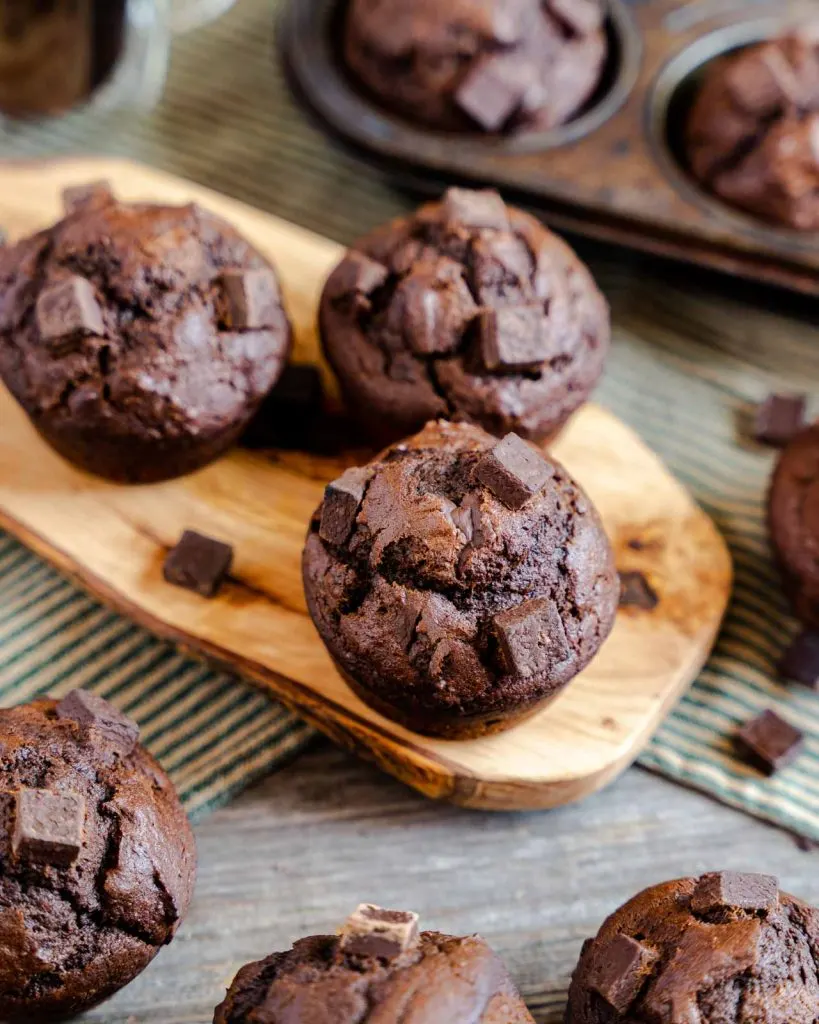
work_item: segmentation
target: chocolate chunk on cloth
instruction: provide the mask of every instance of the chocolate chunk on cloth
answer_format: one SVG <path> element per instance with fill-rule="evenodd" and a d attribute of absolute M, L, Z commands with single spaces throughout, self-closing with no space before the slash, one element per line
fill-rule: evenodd
<path fill-rule="evenodd" d="M 774 711 L 766 709 L 760 715 L 743 725 L 735 737 L 736 746 L 752 764 L 765 774 L 770 775 L 791 763 L 801 751 L 804 741 L 804 734 L 782 718 Z"/>
<path fill-rule="evenodd" d="M 770 394 L 757 409 L 754 418 L 754 437 L 759 442 L 777 447 L 784 447 L 805 425 L 806 396 L 794 394 Z"/>
<path fill-rule="evenodd" d="M 656 591 L 651 585 L 644 573 L 637 571 L 626 571 L 620 573 L 621 590 L 620 607 L 637 608 L 649 611 L 654 609 L 659 603 L 659 597 Z"/>
<path fill-rule="evenodd" d="M 347 920 L 340 932 L 340 948 L 348 956 L 374 957 L 384 959 L 394 959 L 413 950 L 418 944 L 418 915 L 411 912 L 388 910 L 369 904 L 361 904 Z"/>
<path fill-rule="evenodd" d="M 22 862 L 51 864 L 65 867 L 74 862 L 78 856 L 82 845 L 85 814 L 85 800 L 77 793 L 21 788 L 15 795 L 15 821 L 12 839 L 12 850 L 15 857 Z"/>
<path fill-rule="evenodd" d="M 770 911 L 779 904 L 779 886 L 777 877 L 758 874 L 746 874 L 728 871 L 716 873 L 706 874 L 699 879 L 691 898 L 691 908 L 695 913 L 705 914 L 722 909 L 737 909 L 747 911 Z"/>
<path fill-rule="evenodd" d="M 811 630 L 804 630 L 797 636 L 787 650 L 779 664 L 780 674 L 785 678 L 799 683 L 815 690 L 819 690 L 819 632 Z"/>
<path fill-rule="evenodd" d="M 65 280 L 53 284 L 41 291 L 37 299 L 35 317 L 40 337 L 44 342 L 56 342 L 79 334 L 103 336 L 105 332 L 102 310 L 97 300 L 92 284 L 83 277 L 73 276 Z"/>
<path fill-rule="evenodd" d="M 139 727 L 134 721 L 96 693 L 87 690 L 77 689 L 67 694 L 56 706 L 57 718 L 76 722 L 86 730 L 94 730 L 100 739 L 112 747 L 122 756 L 126 756 L 132 752 L 139 739 Z"/>
<path fill-rule="evenodd" d="M 163 567 L 163 575 L 166 581 L 186 589 L 192 590 L 208 598 L 215 596 L 230 570 L 233 559 L 233 549 L 230 545 L 190 530 L 185 530 L 178 544 L 168 552 Z"/>
<path fill-rule="evenodd" d="M 550 463 L 515 434 L 509 434 L 487 453 L 476 468 L 476 476 L 492 493 L 510 509 L 519 509 L 538 493 L 552 477 L 553 469 Z"/>
<path fill-rule="evenodd" d="M 618 1014 L 625 1014 L 636 998 L 658 955 L 656 951 L 623 934 L 614 937 L 600 950 L 595 973 L 590 981 L 591 986 Z"/>
<path fill-rule="evenodd" d="M 366 468 L 350 468 L 343 473 L 341 477 L 327 486 L 321 513 L 319 536 L 329 544 L 340 545 L 346 541 L 354 526 L 369 478 L 369 473 Z"/>

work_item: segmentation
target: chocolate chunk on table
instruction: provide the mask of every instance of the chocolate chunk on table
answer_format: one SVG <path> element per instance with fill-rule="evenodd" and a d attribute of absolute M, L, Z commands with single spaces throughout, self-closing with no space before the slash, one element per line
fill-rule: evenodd
<path fill-rule="evenodd" d="M 523 678 L 548 671 L 565 660 L 570 652 L 562 620 L 554 602 L 548 599 L 536 598 L 525 602 L 494 617 L 492 624 L 507 670 Z"/>
<path fill-rule="evenodd" d="M 139 726 L 133 720 L 96 693 L 86 690 L 78 689 L 72 691 L 57 704 L 56 713 L 58 718 L 76 722 L 86 729 L 93 729 L 124 757 L 132 752 L 138 741 L 139 735 Z"/>
<path fill-rule="evenodd" d="M 78 856 L 82 847 L 85 815 L 85 801 L 81 795 L 69 792 L 57 792 L 24 788 L 15 793 L 15 817 L 12 838 L 12 852 L 17 859 L 31 863 L 40 863 L 65 867 L 70 865 Z"/>
<path fill-rule="evenodd" d="M 419 937 L 418 914 L 409 912 L 386 910 L 371 904 L 361 904 L 347 920 L 340 931 L 340 946 L 345 955 L 393 959 L 410 951 L 416 946 Z"/>
<path fill-rule="evenodd" d="M 229 329 L 242 330 L 259 330 L 273 326 L 278 322 L 281 308 L 281 298 L 276 277 L 272 271 L 264 269 L 255 270 L 227 270 L 222 273 L 219 280 L 223 310 L 224 325 Z"/>
<path fill-rule="evenodd" d="M 779 903 L 779 886 L 777 877 L 767 875 L 726 871 L 707 874 L 700 877 L 691 899 L 692 912 L 704 914 L 723 909 L 734 909 L 748 911 L 770 911 Z"/>
<path fill-rule="evenodd" d="M 35 320 L 42 340 L 51 343 L 61 341 L 79 334 L 105 336 L 102 310 L 97 300 L 93 285 L 87 279 L 77 276 L 72 276 L 64 280 L 51 284 L 42 290 L 37 299 L 35 311 Z"/>
<path fill-rule="evenodd" d="M 267 396 L 242 437 L 241 444 L 250 449 L 285 447 L 290 448 L 296 447 L 311 450 L 311 442 L 318 422 L 323 416 L 324 397 L 321 374 L 315 366 L 304 364 L 291 364 L 286 366 L 277 384 Z"/>
<path fill-rule="evenodd" d="M 796 394 L 780 394 L 772 393 L 757 408 L 754 419 L 754 437 L 759 442 L 777 447 L 785 446 L 805 425 L 805 417 L 806 399 L 804 395 Z"/>
<path fill-rule="evenodd" d="M 229 545 L 191 530 L 185 530 L 179 542 L 167 555 L 163 568 L 165 581 L 196 592 L 206 597 L 214 597 L 231 567 L 233 556 L 233 548 Z"/>
<path fill-rule="evenodd" d="M 638 995 L 651 968 L 658 958 L 656 951 L 625 934 L 619 934 L 609 941 L 597 955 L 596 966 L 589 985 L 604 999 L 607 1004 L 619 1014 L 625 1014 Z"/>
<path fill-rule="evenodd" d="M 543 488 L 555 473 L 551 464 L 517 435 L 511 432 L 486 453 L 476 467 L 477 478 L 504 504 L 513 511 L 519 509 Z"/>
<path fill-rule="evenodd" d="M 781 675 L 787 679 L 800 683 L 815 690 L 819 690 L 819 632 L 804 629 L 794 640 L 780 661 L 779 668 Z"/>
<path fill-rule="evenodd" d="M 507 208 L 499 193 L 494 190 L 468 190 L 453 187 L 446 191 L 442 205 L 442 211 L 447 222 L 461 227 L 503 230 L 509 230 L 509 220 Z"/>
<path fill-rule="evenodd" d="M 735 739 L 738 748 L 754 766 L 767 775 L 771 775 L 792 762 L 801 750 L 804 742 L 804 734 L 771 710 L 767 709 L 754 719 L 744 725 L 737 733 Z"/>
<path fill-rule="evenodd" d="M 620 606 L 638 608 L 649 611 L 654 609 L 659 604 L 659 596 L 649 582 L 644 573 L 637 571 L 626 571 L 620 573 L 621 589 Z"/>
<path fill-rule="evenodd" d="M 62 191 L 62 201 L 64 212 L 68 215 L 78 212 L 83 209 L 88 210 L 100 207 L 114 201 L 114 194 L 110 182 L 106 180 L 97 181 L 75 186 L 69 186 Z"/>
<path fill-rule="evenodd" d="M 371 472 L 366 468 L 353 467 L 347 470 L 335 481 L 326 487 L 318 536 L 327 543 L 338 546 L 344 543 L 352 532 Z"/>

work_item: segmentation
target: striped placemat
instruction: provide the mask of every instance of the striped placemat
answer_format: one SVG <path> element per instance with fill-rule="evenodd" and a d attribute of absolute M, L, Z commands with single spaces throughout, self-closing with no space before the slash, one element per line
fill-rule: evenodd
<path fill-rule="evenodd" d="M 643 754 L 641 764 L 819 841 L 819 697 L 777 680 L 773 665 L 796 628 L 785 608 L 767 546 L 763 505 L 773 454 L 740 441 L 736 423 L 744 408 L 779 383 L 813 391 L 819 386 L 819 335 L 787 301 L 774 311 L 772 295 L 741 287 L 713 291 L 686 268 L 663 268 L 652 261 L 584 245 L 583 250 L 613 304 L 616 344 L 599 399 L 640 432 L 713 516 L 731 544 L 736 566 L 736 590 L 719 644 L 701 677 Z M 283 0 L 241 0 L 227 18 L 177 44 L 165 100 L 151 117 L 76 114 L 54 125 L 14 133 L 3 140 L 3 152 L 20 157 L 87 150 L 130 156 L 206 184 L 344 242 L 412 205 L 369 168 L 335 149 L 292 103 L 273 58 L 273 17 Z M 0 543 L 0 701 L 7 704 L 50 689 L 58 693 L 82 682 L 112 697 L 141 722 L 148 742 L 172 772 L 192 811 L 201 813 L 302 747 L 311 731 L 242 683 L 207 669 L 98 606 L 9 539 Z M 806 731 L 809 743 L 801 760 L 770 781 L 762 778 L 736 760 L 729 740 L 737 725 L 765 707 L 774 707 Z"/>

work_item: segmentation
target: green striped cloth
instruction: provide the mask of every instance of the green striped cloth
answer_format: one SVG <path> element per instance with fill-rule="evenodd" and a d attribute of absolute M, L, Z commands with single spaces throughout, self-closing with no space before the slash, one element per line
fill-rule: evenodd
<path fill-rule="evenodd" d="M 586 245 L 582 248 L 613 305 L 616 344 L 599 399 L 639 431 L 708 510 L 728 538 L 736 564 L 736 590 L 722 636 L 706 670 L 643 754 L 641 764 L 819 841 L 819 697 L 778 680 L 773 666 L 796 627 L 786 612 L 767 546 L 763 507 L 772 454 L 738 442 L 737 417 L 776 384 L 815 390 L 819 382 L 818 334 L 789 308 L 771 309 L 772 297 L 748 288 L 712 291 L 688 269 L 659 267 L 651 261 Z M 230 16 L 177 44 L 165 99 L 152 117 L 74 115 L 54 125 L 13 134 L 3 142 L 5 152 L 19 157 L 90 150 L 129 156 L 201 182 L 344 242 L 411 205 L 412 200 L 394 191 L 373 170 L 335 149 L 292 103 L 273 58 L 273 15 L 282 0 L 241 0 Z M 306 727 L 240 682 L 205 668 L 98 606 L 9 539 L 0 544 L 0 702 L 11 703 L 44 691 L 62 692 L 75 685 L 92 685 L 139 719 L 148 743 L 171 771 L 191 810 L 202 813 L 300 748 L 312 735 Z M 798 762 L 771 780 L 763 779 L 735 759 L 729 738 L 738 725 L 765 707 L 775 707 L 807 732 L 807 749 Z"/>

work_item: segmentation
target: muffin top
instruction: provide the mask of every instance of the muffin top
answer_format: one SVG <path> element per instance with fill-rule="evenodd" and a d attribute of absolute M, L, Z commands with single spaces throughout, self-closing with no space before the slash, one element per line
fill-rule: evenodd
<path fill-rule="evenodd" d="M 76 1013 L 111 994 L 142 970 L 161 946 L 171 940 L 190 903 L 195 873 L 195 846 L 188 820 L 164 771 L 137 742 L 138 727 L 95 694 L 75 690 L 59 703 L 45 699 L 0 712 L 0 760 L 3 782 L 0 797 L 0 1020 L 31 1021 Z"/>
<path fill-rule="evenodd" d="M 353 409 L 382 424 L 389 441 L 421 428 L 427 420 L 443 416 L 469 420 L 500 436 L 510 430 L 535 439 L 552 434 L 586 398 L 601 374 L 611 336 L 607 306 L 586 268 L 564 243 L 529 215 L 505 204 L 496 192 L 449 189 L 443 201 L 426 204 L 414 215 L 393 221 L 358 241 L 331 275 L 325 287 L 321 309 L 322 341 Z"/>
<path fill-rule="evenodd" d="M 600 0 L 453 0 L 447 3 L 424 0 L 352 0 L 347 17 L 345 47 L 347 66 L 381 102 L 418 122 L 439 129 L 467 129 L 494 132 L 509 129 L 547 129 L 566 122 L 589 98 L 599 82 L 607 51 L 603 6 Z"/>
<path fill-rule="evenodd" d="M 0 251 L 0 372 L 14 395 L 35 422 L 46 420 L 52 430 L 64 428 L 155 443 L 181 437 L 206 437 L 235 418 L 246 419 L 274 383 L 289 347 L 290 331 L 274 270 L 231 226 L 197 206 L 125 205 L 99 189 L 84 196 L 67 193 L 67 216 L 51 228 Z"/>
<path fill-rule="evenodd" d="M 537 702 L 571 679 L 593 657 L 612 625 L 620 591 L 611 550 L 595 508 L 565 470 L 512 434 L 499 442 L 474 426 L 438 422 L 390 449 L 365 468 L 349 470 L 328 490 L 311 526 L 305 553 L 305 576 L 311 611 L 325 642 L 350 675 L 395 709 L 459 719 L 492 711 L 502 712 Z"/>
<path fill-rule="evenodd" d="M 240 970 L 224 1001 L 216 1010 L 214 1024 L 242 1024 L 253 1019 L 266 1024 L 514 1024 L 531 1024 L 532 1019 L 514 988 L 502 962 L 479 936 L 458 938 L 433 932 L 417 933 L 417 916 L 362 904 L 337 936 L 313 936 L 297 941 L 289 952 L 275 954 Z M 386 930 L 398 936 L 394 944 L 382 937 Z"/>
<path fill-rule="evenodd" d="M 779 890 L 775 877 L 724 872 L 665 883 L 645 890 L 609 917 L 596 937 L 585 944 L 570 990 L 567 1024 L 761 1024 L 814 1024 L 819 1003 L 819 912 Z"/>
<path fill-rule="evenodd" d="M 731 204 L 772 221 L 801 230 L 819 230 L 819 23 L 814 23 L 783 38 L 753 46 L 712 63 L 691 111 L 687 128 L 687 151 L 693 173 L 706 187 Z"/>

